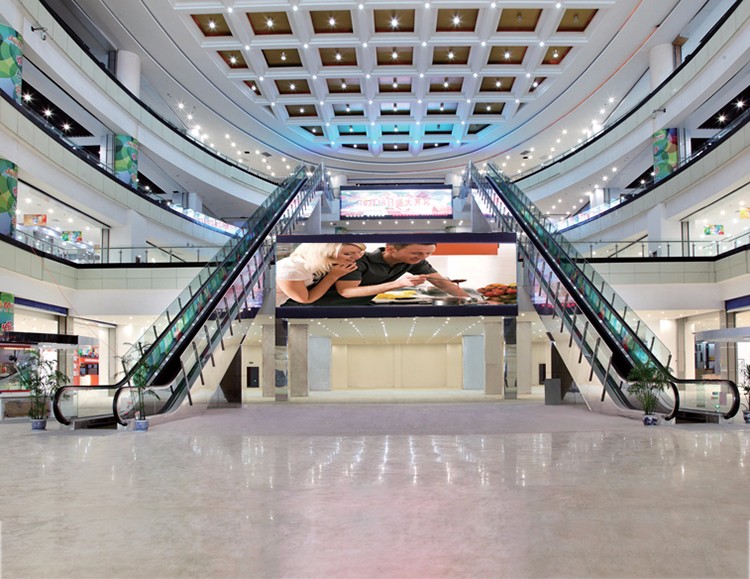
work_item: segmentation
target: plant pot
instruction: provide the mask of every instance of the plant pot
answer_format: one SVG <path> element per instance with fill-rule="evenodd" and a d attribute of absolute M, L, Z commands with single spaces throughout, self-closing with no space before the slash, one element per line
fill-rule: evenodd
<path fill-rule="evenodd" d="M 134 424 L 134 430 L 137 431 L 147 431 L 149 428 L 149 420 L 147 419 L 135 419 Z"/>
<path fill-rule="evenodd" d="M 744 421 L 746 424 L 750 424 L 750 410 L 745 410 L 747 411 L 743 411 L 743 415 Z"/>
<path fill-rule="evenodd" d="M 47 423 L 47 419 L 31 419 L 31 426 L 32 430 L 45 430 L 46 428 Z"/>
<path fill-rule="evenodd" d="M 644 415 L 643 418 L 643 424 L 647 426 L 653 426 L 658 424 L 658 417 L 655 415 Z"/>

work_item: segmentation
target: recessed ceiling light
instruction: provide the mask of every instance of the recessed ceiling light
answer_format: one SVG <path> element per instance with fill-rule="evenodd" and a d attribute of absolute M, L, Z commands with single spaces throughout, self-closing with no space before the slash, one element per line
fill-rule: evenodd
<path fill-rule="evenodd" d="M 335 27 L 336 23 L 335 17 L 331 16 L 328 21 L 329 26 L 331 27 Z"/>

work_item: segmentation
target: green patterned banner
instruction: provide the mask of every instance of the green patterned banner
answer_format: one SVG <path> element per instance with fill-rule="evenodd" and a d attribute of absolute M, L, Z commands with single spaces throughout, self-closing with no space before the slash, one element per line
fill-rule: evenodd
<path fill-rule="evenodd" d="M 18 104 L 21 104 L 22 98 L 21 90 L 22 72 L 23 40 L 16 30 L 4 24 L 0 24 L 0 90 L 13 97 Z"/>
<path fill-rule="evenodd" d="M 9 293 L 0 292 L 0 334 L 14 331 L 14 295 Z"/>
<path fill-rule="evenodd" d="M 11 236 L 14 234 L 16 226 L 16 216 L 17 194 L 18 172 L 17 166 L 13 163 L 7 160 L 0 158 L 0 234 Z"/>
<path fill-rule="evenodd" d="M 653 138 L 653 154 L 654 182 L 657 182 L 672 174 L 677 167 L 678 163 L 678 132 L 676 128 L 665 128 L 654 133 Z"/>
<path fill-rule="evenodd" d="M 137 187 L 138 177 L 138 142 L 129 135 L 115 135 L 114 160 L 114 169 L 116 178 L 132 187 Z"/>

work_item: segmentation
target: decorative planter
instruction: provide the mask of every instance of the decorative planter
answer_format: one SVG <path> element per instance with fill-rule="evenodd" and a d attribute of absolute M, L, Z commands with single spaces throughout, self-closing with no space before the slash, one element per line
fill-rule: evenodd
<path fill-rule="evenodd" d="M 134 424 L 134 430 L 137 431 L 147 431 L 149 427 L 149 420 L 147 419 L 135 419 Z"/>
<path fill-rule="evenodd" d="M 743 411 L 743 415 L 744 421 L 746 424 L 750 424 L 750 410 L 746 410 L 748 411 Z"/>
<path fill-rule="evenodd" d="M 647 426 L 653 426 L 658 424 L 658 417 L 655 415 L 644 415 L 643 418 L 643 424 Z"/>
<path fill-rule="evenodd" d="M 45 430 L 46 428 L 47 423 L 47 419 L 31 419 L 31 426 L 32 430 Z"/>

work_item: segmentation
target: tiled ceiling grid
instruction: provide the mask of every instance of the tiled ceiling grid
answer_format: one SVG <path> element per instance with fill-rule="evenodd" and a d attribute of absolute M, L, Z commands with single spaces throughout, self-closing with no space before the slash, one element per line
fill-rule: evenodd
<path fill-rule="evenodd" d="M 413 156 L 444 146 L 459 149 L 477 142 L 484 130 L 511 122 L 525 104 L 531 102 L 565 72 L 565 64 L 588 39 L 588 35 L 611 1 L 579 2 L 575 7 L 544 1 L 428 3 L 403 0 L 399 2 L 333 2 L 299 3 L 275 2 L 264 5 L 253 3 L 221 11 L 186 1 L 175 5 L 205 52 L 247 96 L 248 102 L 259 106 L 311 142 L 355 154 Z"/>

